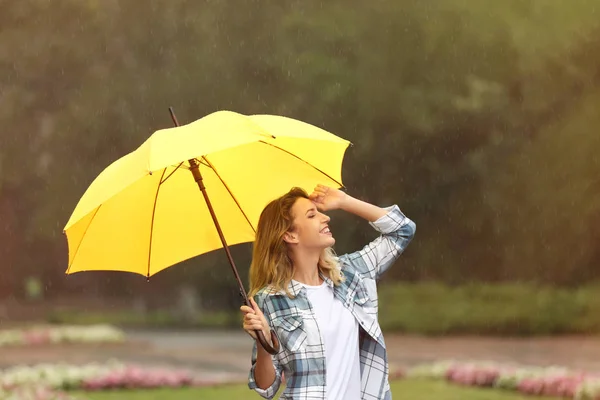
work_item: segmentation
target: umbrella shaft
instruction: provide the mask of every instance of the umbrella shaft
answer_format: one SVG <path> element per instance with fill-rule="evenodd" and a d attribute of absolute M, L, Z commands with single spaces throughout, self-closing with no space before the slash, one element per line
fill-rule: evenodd
<path fill-rule="evenodd" d="M 226 253 L 239 287 L 241 295 L 246 305 L 251 306 L 248 300 L 247 295 L 242 282 L 240 278 L 232 256 L 214 211 L 204 185 L 202 176 L 199 169 L 199 165 L 196 159 L 190 159 L 189 162 L 191 171 L 195 180 L 203 194 L 205 200 L 221 241 Z M 173 122 L 175 126 L 180 126 L 172 107 L 169 107 L 169 111 Z"/>
<path fill-rule="evenodd" d="M 202 193 L 212 218 L 229 261 L 238 284 L 240 290 L 240 294 L 244 300 L 245 304 L 250 305 L 242 282 L 239 275 L 229 248 L 215 213 L 205 188 L 197 160 L 190 158 L 189 163 L 192 174 Z"/>
<path fill-rule="evenodd" d="M 249 301 L 245 290 L 238 273 L 228 246 L 207 193 L 204 185 L 202 176 L 200 172 L 198 161 L 195 159 L 190 159 L 189 162 L 191 172 L 203 195 L 216 228 L 226 253 L 236 279 L 238 283 L 241 295 L 246 305 L 252 307 Z M 263 348 L 270 354 L 274 355 L 278 353 L 279 349 L 279 341 L 274 330 L 271 330 L 271 338 L 273 346 L 268 343 L 262 331 L 263 330 L 255 330 L 258 340 Z M 175 115 L 172 107 L 168 108 L 175 126 L 180 126 Z"/>

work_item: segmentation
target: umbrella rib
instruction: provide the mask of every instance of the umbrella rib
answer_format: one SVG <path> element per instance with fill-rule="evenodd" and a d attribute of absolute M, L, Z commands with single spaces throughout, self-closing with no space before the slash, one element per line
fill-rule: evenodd
<path fill-rule="evenodd" d="M 184 163 L 184 161 L 181 161 L 175 168 L 166 178 L 162 179 L 161 180 L 161 184 L 165 183 L 179 168 L 181 168 Z M 203 165 L 209 167 L 211 166 L 205 163 L 200 160 L 196 159 L 198 161 Z M 182 167 L 185 168 L 189 170 L 189 167 L 187 166 Z"/>
<path fill-rule="evenodd" d="M 148 261 L 147 278 L 149 281 L 150 274 L 151 256 L 154 225 L 155 215 L 157 200 L 161 184 L 163 183 L 162 179 L 164 176 L 166 171 L 165 167 L 162 172 L 161 178 L 159 179 L 157 188 L 155 193 L 155 197 L 153 206 L 152 213 L 150 229 L 150 236 L 148 252 Z"/>
<path fill-rule="evenodd" d="M 261 140 L 259 143 L 262 143 L 266 145 L 271 146 L 303 162 L 319 172 L 326 176 L 341 187 L 342 188 L 346 187 L 340 182 L 339 182 L 323 171 L 305 160 L 290 152 L 278 146 L 271 143 L 268 143 Z"/>
<path fill-rule="evenodd" d="M 182 160 L 177 166 L 163 181 L 162 178 L 160 184 L 163 184 L 167 180 L 182 166 L 183 162 Z"/>
<path fill-rule="evenodd" d="M 214 166 L 206 157 L 207 156 L 202 156 L 202 158 L 214 172 L 218 178 L 224 186 L 234 201 L 253 231 L 256 235 L 256 230 L 246 214 L 240 205 L 240 204 L 228 186 L 221 177 L 220 175 Z"/>
<path fill-rule="evenodd" d="M 84 234 L 82 235 L 82 239 L 79 243 L 76 250 L 75 251 L 72 262 L 70 263 L 66 272 L 66 274 L 69 274 L 70 269 L 75 260 L 81 245 L 86 236 L 86 234 L 94 219 L 102 205 L 101 203 L 96 209 L 90 221 L 85 230 Z"/>

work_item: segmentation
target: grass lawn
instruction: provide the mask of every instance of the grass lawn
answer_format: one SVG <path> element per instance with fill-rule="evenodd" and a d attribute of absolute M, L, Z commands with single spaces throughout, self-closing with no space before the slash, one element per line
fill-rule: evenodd
<path fill-rule="evenodd" d="M 492 389 L 466 388 L 440 381 L 429 381 L 408 379 L 392 382 L 392 392 L 394 400 L 411 400 L 415 399 L 424 400 L 534 400 L 551 399 L 543 397 L 521 396 L 512 392 Z M 182 389 L 169 389 L 134 391 L 94 392 L 87 393 L 81 392 L 76 393 L 81 399 L 100 400 L 114 400 L 118 399 L 137 400 L 154 400 L 163 399 L 184 400 L 249 399 L 262 399 L 258 395 L 251 391 L 244 385 L 234 385 L 215 388 L 195 389 L 188 388 Z"/>

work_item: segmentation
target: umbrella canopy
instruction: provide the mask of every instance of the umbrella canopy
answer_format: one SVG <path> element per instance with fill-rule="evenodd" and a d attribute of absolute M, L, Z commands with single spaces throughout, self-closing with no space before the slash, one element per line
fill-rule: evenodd
<path fill-rule="evenodd" d="M 138 148 L 107 167 L 92 183 L 81 198 L 64 229 L 69 249 L 68 274 L 84 271 L 107 270 L 132 272 L 149 277 L 172 265 L 201 254 L 223 247 L 224 243 L 215 227 L 214 219 L 190 168 L 196 162 L 205 188 L 226 243 L 230 245 L 253 241 L 256 227 L 261 211 L 268 202 L 295 186 L 303 187 L 309 192 L 318 184 L 336 187 L 342 187 L 341 171 L 343 158 L 349 142 L 320 128 L 291 118 L 269 115 L 244 115 L 228 111 L 219 111 L 186 125 L 156 131 Z"/>

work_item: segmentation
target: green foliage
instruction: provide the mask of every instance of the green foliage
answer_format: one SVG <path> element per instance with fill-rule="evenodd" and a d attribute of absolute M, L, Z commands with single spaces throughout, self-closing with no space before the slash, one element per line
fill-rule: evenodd
<path fill-rule="evenodd" d="M 520 149 L 505 167 L 504 171 L 497 173 L 498 179 L 485 188 L 490 202 L 498 213 L 494 225 L 499 233 L 498 248 L 504 251 L 503 269 L 530 279 L 569 284 L 576 284 L 594 278 L 598 270 L 599 253 L 597 244 L 600 237 L 600 187 L 597 180 L 600 175 L 600 160 L 597 155 L 600 144 L 600 136 L 595 127 L 600 126 L 600 89 L 574 103 L 564 117 L 544 128 L 535 138 Z"/>
<path fill-rule="evenodd" d="M 576 289 L 562 289 L 518 283 L 499 285 L 473 284 L 451 287 L 436 283 L 402 284 L 386 284 L 380 291 L 380 323 L 384 331 L 389 331 L 431 335 L 458 334 L 525 335 L 540 335 L 574 333 L 600 333 L 600 302 L 596 299 L 600 289 L 598 284 L 590 285 Z"/>
<path fill-rule="evenodd" d="M 123 310 L 111 312 L 87 312 L 68 310 L 59 310 L 48 313 L 50 314 L 46 317 L 47 322 L 55 324 L 78 325 L 107 324 L 106 323 L 126 328 L 175 329 L 173 328 L 198 329 L 208 329 L 239 328 L 239 323 L 240 319 L 238 314 L 223 312 L 204 312 L 195 318 L 182 319 L 172 312 L 165 310 L 150 311 L 145 313 Z"/>
<path fill-rule="evenodd" d="M 390 332 L 426 335 L 464 334 L 514 336 L 532 336 L 561 334 L 600 333 L 600 283 L 591 284 L 575 289 L 565 289 L 520 283 L 513 283 L 498 285 L 475 283 L 457 286 L 450 286 L 439 283 L 387 283 L 380 288 L 379 319 L 384 332 Z M 239 306 L 228 311 L 203 311 L 194 316 L 179 317 L 176 312 L 166 309 L 158 309 L 143 313 L 124 310 L 108 310 L 100 312 L 80 311 L 73 308 L 53 311 L 47 317 L 47 322 L 63 324 L 89 324 L 108 323 L 124 327 L 173 329 L 178 328 L 195 329 L 199 328 L 240 329 Z"/>
<path fill-rule="evenodd" d="M 476 279 L 487 281 L 523 280 L 572 285 L 599 278 L 597 169 L 597 112 L 600 102 L 597 1 L 509 0 L 491 6 L 486 2 L 451 0 L 426 4 L 415 0 L 377 1 L 366 7 L 358 0 L 325 2 L 312 0 L 275 3 L 263 1 L 214 2 L 152 1 L 61 2 L 57 5 L 42 0 L 2 1 L 0 48 L 0 123 L 0 241 L 9 245 L 0 254 L 6 277 L 3 285 L 16 292 L 24 277 L 42 269 L 46 290 L 55 293 L 89 290 L 100 295 L 126 295 L 144 290 L 130 278 L 100 275 L 64 279 L 67 247 L 61 231 L 79 197 L 97 174 L 115 159 L 134 149 L 155 130 L 172 125 L 166 108 L 173 106 L 183 124 L 221 108 L 247 113 L 282 114 L 319 125 L 354 142 L 343 168 L 344 181 L 354 195 L 381 204 L 398 203 L 419 227 L 416 239 L 388 280 L 439 280 L 454 284 Z M 224 274 L 215 277 L 212 267 L 221 261 L 212 257 L 188 261 L 183 268 L 160 275 L 161 288 L 172 294 L 181 283 L 195 282 L 207 301 L 231 309 L 224 299 L 235 288 Z M 353 218 L 336 214 L 334 223 L 339 253 L 354 250 L 371 238 L 367 227 Z M 237 265 L 249 265 L 248 252 L 240 252 Z"/>

